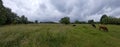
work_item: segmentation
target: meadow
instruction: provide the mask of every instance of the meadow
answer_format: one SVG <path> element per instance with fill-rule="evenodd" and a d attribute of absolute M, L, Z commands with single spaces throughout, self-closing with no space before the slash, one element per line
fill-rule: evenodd
<path fill-rule="evenodd" d="M 109 31 L 109 32 L 100 31 L 98 28 L 98 26 L 97 24 L 97 28 L 93 28 L 91 25 L 87 24 L 75 24 L 78 26 L 73 27 L 72 24 L 67 25 L 61 24 L 31 24 L 23 25 L 25 24 L 21 25 L 23 24 L 19 25 L 11 25 L 1 26 L 0 29 L 0 47 L 120 47 L 120 25 L 105 25 L 108 27 Z"/>

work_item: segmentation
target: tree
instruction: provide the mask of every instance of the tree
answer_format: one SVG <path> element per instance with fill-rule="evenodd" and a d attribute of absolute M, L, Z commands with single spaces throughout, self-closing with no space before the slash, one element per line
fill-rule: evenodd
<path fill-rule="evenodd" d="M 6 19 L 4 15 L 0 15 L 0 25 L 6 24 L 5 23 Z"/>
<path fill-rule="evenodd" d="M 11 23 L 16 24 L 21 24 L 22 23 L 21 18 L 22 17 L 17 16 L 13 19 L 15 20 Z"/>
<path fill-rule="evenodd" d="M 78 24 L 80 24 L 80 22 L 81 21 L 77 20 L 73 23 Z"/>
<path fill-rule="evenodd" d="M 38 20 L 35 20 L 35 23 L 38 24 Z"/>
<path fill-rule="evenodd" d="M 109 17 L 105 14 L 101 17 L 100 22 L 101 23 L 103 23 L 103 19 Z"/>
<path fill-rule="evenodd" d="M 23 24 L 27 24 L 28 22 L 27 16 L 26 18 L 23 14 L 23 16 L 21 16 L 21 23 Z"/>
<path fill-rule="evenodd" d="M 15 19 L 17 16 L 17 14 L 16 14 L 10 11 L 12 10 L 8 8 L 7 7 L 6 16 L 7 19 L 5 24 L 12 24 L 14 20 L 17 20 Z"/>
<path fill-rule="evenodd" d="M 106 18 L 102 19 L 102 23 L 105 24 L 115 24 L 120 25 L 120 21 L 119 18 L 112 17 L 108 16 L 110 17 L 104 17 Z"/>
<path fill-rule="evenodd" d="M 0 25 L 1 25 L 5 24 L 6 18 L 5 13 L 6 15 L 5 10 L 5 6 L 4 8 L 2 0 L 0 0 Z"/>
<path fill-rule="evenodd" d="M 4 7 L 3 4 L 2 0 L 0 0 L 0 25 L 7 24 L 11 24 L 17 22 L 16 17 L 18 17 L 17 14 L 13 13 L 11 10 L 11 9 Z"/>
<path fill-rule="evenodd" d="M 63 24 L 70 24 L 70 18 L 68 17 L 63 17 L 65 18 L 61 18 L 61 20 L 59 22 Z"/>
<path fill-rule="evenodd" d="M 93 24 L 94 22 L 94 20 L 88 20 L 89 25 L 90 24 Z"/>

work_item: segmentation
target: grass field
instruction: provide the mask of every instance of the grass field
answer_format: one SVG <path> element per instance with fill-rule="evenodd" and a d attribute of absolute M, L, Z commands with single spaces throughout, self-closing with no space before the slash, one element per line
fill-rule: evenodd
<path fill-rule="evenodd" d="M 109 32 L 99 31 L 98 29 L 98 25 L 96 30 L 95 28 L 94 28 L 87 24 L 77 24 L 77 26 L 73 27 L 72 25 L 68 25 L 56 24 L 29 24 L 27 25 L 8 25 L 0 27 L 0 47 L 120 47 L 120 25 L 107 25 L 107 26 L 109 30 Z"/>

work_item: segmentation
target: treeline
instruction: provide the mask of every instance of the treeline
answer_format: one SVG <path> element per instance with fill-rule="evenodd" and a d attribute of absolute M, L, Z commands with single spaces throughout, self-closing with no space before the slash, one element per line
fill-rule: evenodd
<path fill-rule="evenodd" d="M 113 24 L 120 25 L 120 18 L 116 18 L 114 17 L 108 16 L 105 14 L 106 15 L 102 15 L 101 19 L 100 17 L 100 22 L 96 22 L 93 20 L 88 20 L 88 22 L 83 22 L 85 21 L 82 22 L 78 20 L 74 21 L 73 24 Z M 63 17 L 65 18 L 61 18 L 60 23 L 65 24 L 70 24 L 70 18 L 68 17 Z"/>
<path fill-rule="evenodd" d="M 112 16 L 103 15 L 100 20 L 100 23 L 105 24 L 115 24 L 120 25 L 120 18 L 110 17 Z"/>
<path fill-rule="evenodd" d="M 0 0 L 0 25 L 13 24 L 26 24 L 30 22 L 28 21 L 27 17 L 24 16 L 24 15 L 20 17 L 18 16 L 16 15 L 18 14 L 13 13 L 11 10 L 11 9 L 4 7 L 3 4 L 2 0 Z"/>
<path fill-rule="evenodd" d="M 59 22 L 59 23 L 64 24 L 87 24 L 87 22 L 83 21 L 75 20 L 74 22 L 70 22 L 70 18 L 68 17 L 64 17 L 60 19 Z"/>

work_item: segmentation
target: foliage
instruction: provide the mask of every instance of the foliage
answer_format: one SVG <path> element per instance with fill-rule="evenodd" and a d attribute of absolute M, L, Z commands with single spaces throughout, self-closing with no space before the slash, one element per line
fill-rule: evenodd
<path fill-rule="evenodd" d="M 41 22 L 39 23 L 50 24 L 57 24 L 57 22 L 51 21 L 47 21 L 45 22 Z"/>
<path fill-rule="evenodd" d="M 65 24 L 70 24 L 70 18 L 68 17 L 63 17 L 65 18 L 61 18 L 60 23 Z"/>
<path fill-rule="evenodd" d="M 0 0 L 0 25 L 9 24 L 18 24 L 22 23 L 23 24 L 27 24 L 28 22 L 27 17 L 24 16 L 20 17 L 16 14 L 11 11 L 12 10 L 3 6 L 2 0 Z"/>
<path fill-rule="evenodd" d="M 111 16 L 108 17 L 107 15 L 103 15 L 101 18 L 101 21 L 99 21 L 103 24 L 115 24 L 120 25 L 120 18 L 111 17 Z M 103 19 L 103 17 L 104 17 L 104 18 Z"/>
<path fill-rule="evenodd" d="M 28 23 L 28 20 L 26 16 L 25 18 L 24 14 L 22 17 L 21 15 L 21 23 L 26 24 Z"/>
<path fill-rule="evenodd" d="M 101 21 L 105 24 L 115 24 L 120 25 L 120 18 L 108 17 L 106 18 L 105 18 Z"/>
<path fill-rule="evenodd" d="M 88 20 L 89 25 L 90 24 L 93 24 L 94 22 L 94 20 Z"/>
<path fill-rule="evenodd" d="M 1 25 L 5 24 L 6 20 L 6 16 L 4 15 L 6 15 L 5 11 L 6 13 L 5 7 L 1 4 L 3 4 L 2 0 L 0 0 L 0 25 Z"/>
<path fill-rule="evenodd" d="M 38 22 L 38 20 L 35 20 L 36 25 Z"/>
<path fill-rule="evenodd" d="M 100 20 L 100 23 L 103 23 L 103 19 L 109 17 L 105 14 L 103 15 L 102 16 Z"/>
<path fill-rule="evenodd" d="M 86 24 L 88 23 L 84 21 L 74 20 L 76 21 L 72 24 Z"/>
<path fill-rule="evenodd" d="M 77 20 L 73 23 L 78 24 L 80 24 L 80 22 L 81 21 Z"/>

